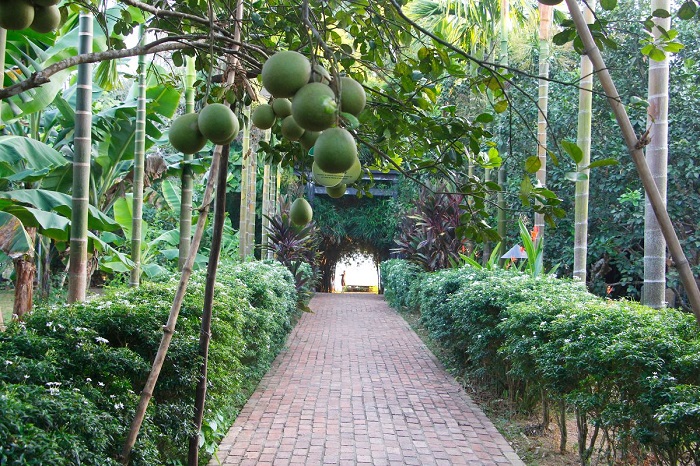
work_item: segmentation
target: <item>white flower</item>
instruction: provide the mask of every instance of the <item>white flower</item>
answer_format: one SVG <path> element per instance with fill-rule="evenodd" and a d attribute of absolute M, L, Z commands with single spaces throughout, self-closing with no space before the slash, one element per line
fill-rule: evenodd
<path fill-rule="evenodd" d="M 99 337 L 95 337 L 95 341 L 98 343 L 102 343 L 107 344 L 110 342 L 106 339 L 98 336 Z"/>
<path fill-rule="evenodd" d="M 122 403 L 116 403 L 114 406 L 115 410 L 120 410 L 124 408 L 124 404 Z"/>
<path fill-rule="evenodd" d="M 102 382 L 98 382 L 98 386 L 103 387 L 106 385 Z"/>
<path fill-rule="evenodd" d="M 92 379 L 88 377 L 87 379 L 86 377 L 86 382 L 92 382 Z"/>
<path fill-rule="evenodd" d="M 5 365 L 8 366 L 13 364 L 13 362 L 9 360 L 5 360 Z"/>

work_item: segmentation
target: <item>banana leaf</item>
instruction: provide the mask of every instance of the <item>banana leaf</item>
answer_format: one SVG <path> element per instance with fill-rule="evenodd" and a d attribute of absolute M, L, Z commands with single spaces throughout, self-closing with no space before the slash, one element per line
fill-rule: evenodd
<path fill-rule="evenodd" d="M 26 231 L 22 223 L 18 218 L 7 212 L 0 211 L 0 250 L 13 259 L 20 257 L 33 250 L 33 243 Z"/>

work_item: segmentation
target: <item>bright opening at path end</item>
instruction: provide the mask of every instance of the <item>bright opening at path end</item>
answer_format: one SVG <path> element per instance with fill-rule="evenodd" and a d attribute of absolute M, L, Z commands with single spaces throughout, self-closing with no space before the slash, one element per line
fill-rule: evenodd
<path fill-rule="evenodd" d="M 377 270 L 374 262 L 370 256 L 363 255 L 352 258 L 348 258 L 342 259 L 337 265 L 333 285 L 334 292 L 342 292 L 341 279 L 342 272 L 345 272 L 345 285 L 350 286 L 373 287 L 372 291 L 376 292 L 379 283 Z"/>

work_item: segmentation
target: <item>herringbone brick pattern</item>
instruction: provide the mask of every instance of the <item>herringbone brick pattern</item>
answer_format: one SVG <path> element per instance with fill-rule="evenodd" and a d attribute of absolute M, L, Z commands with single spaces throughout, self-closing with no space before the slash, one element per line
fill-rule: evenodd
<path fill-rule="evenodd" d="M 382 297 L 372 294 L 317 294 L 310 304 L 315 313 L 304 315 L 289 338 L 288 348 L 279 355 L 220 446 L 218 459 L 224 465 L 451 465 L 524 465 L 491 423 L 440 364 L 400 316 L 386 305 Z M 219 465 L 215 457 L 209 465 Z"/>

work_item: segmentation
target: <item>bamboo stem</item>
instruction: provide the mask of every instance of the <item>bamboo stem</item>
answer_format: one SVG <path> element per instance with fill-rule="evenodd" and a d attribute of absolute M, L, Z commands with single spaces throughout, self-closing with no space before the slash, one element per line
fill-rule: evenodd
<path fill-rule="evenodd" d="M 150 373 L 142 392 L 132 424 L 121 454 L 122 464 L 127 465 L 131 451 L 135 443 L 155 386 L 167 354 L 168 348 L 172 339 L 179 314 L 186 292 L 189 279 L 192 273 L 195 259 L 203 234 L 218 173 L 221 154 L 221 146 L 217 146 L 214 152 L 210 169 L 210 174 L 203 198 L 199 216 L 192 242 L 190 251 L 182 271 L 179 284 L 173 302 L 167 323 L 163 328 L 164 333 Z"/>
<path fill-rule="evenodd" d="M 129 286 L 138 287 L 140 283 L 141 267 L 141 246 L 143 203 L 144 177 L 144 170 L 146 129 L 146 76 L 145 55 L 140 55 L 138 61 L 138 91 L 135 130 L 134 170 L 132 196 L 132 224 L 131 247 L 131 258 L 134 264 L 130 275 Z M 139 32 L 141 45 L 145 41 L 146 31 L 145 25 L 140 25 Z"/>
<path fill-rule="evenodd" d="M 693 312 L 699 325 L 700 323 L 700 291 L 694 277 L 688 261 L 683 251 L 662 197 L 657 188 L 644 156 L 643 148 L 648 141 L 645 137 L 638 139 L 610 75 L 607 69 L 601 54 L 592 37 L 585 20 L 577 5 L 576 0 L 566 0 L 566 2 L 578 33 L 582 40 L 585 50 L 591 61 L 618 122 L 624 139 L 631 157 L 636 167 L 650 204 L 654 211 L 686 292 Z"/>

